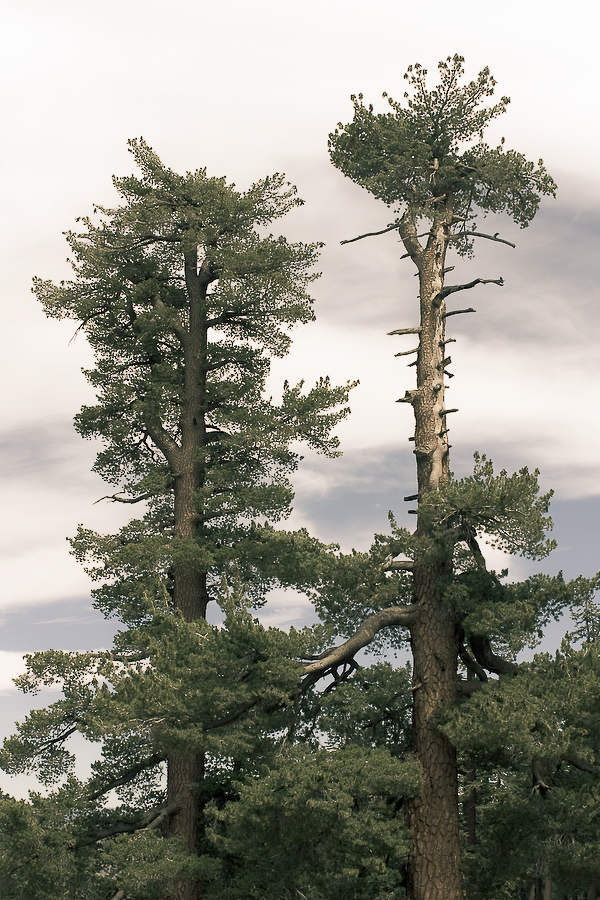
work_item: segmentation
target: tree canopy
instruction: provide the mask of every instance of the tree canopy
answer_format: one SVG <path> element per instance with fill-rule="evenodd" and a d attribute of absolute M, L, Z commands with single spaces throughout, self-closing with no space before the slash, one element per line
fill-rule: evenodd
<path fill-rule="evenodd" d="M 489 123 L 505 112 L 510 100 L 505 96 L 492 106 L 483 105 L 494 93 L 496 82 L 487 67 L 480 72 L 476 80 L 461 85 L 464 58 L 455 54 L 438 64 L 440 84 L 431 91 L 426 86 L 427 70 L 418 63 L 409 67 L 404 77 L 408 88 L 402 101 L 396 101 L 384 94 L 391 109 L 386 113 L 375 113 L 372 104 L 365 106 L 362 94 L 352 97 L 355 119 L 345 126 L 340 122 L 329 138 L 331 162 L 347 176 L 401 214 L 405 206 L 418 218 L 432 218 L 439 198 L 452 199 L 454 234 L 458 251 L 465 253 L 472 244 L 467 232 L 476 230 L 477 213 L 505 212 L 522 227 L 529 225 L 538 210 L 541 195 L 555 195 L 556 186 L 540 159 L 537 166 L 518 152 L 504 149 L 504 140 L 494 149 L 483 141 L 484 130 Z"/>

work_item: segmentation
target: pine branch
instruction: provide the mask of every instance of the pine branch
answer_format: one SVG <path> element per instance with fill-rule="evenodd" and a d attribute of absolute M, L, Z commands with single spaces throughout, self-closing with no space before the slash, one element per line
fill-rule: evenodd
<path fill-rule="evenodd" d="M 471 231 L 463 231 L 458 234 L 449 236 L 448 241 L 455 241 L 464 238 L 479 237 L 493 241 L 499 242 L 507 245 L 515 249 L 515 244 L 498 237 L 499 232 L 492 235 Z"/>
<path fill-rule="evenodd" d="M 461 314 L 470 313 L 474 313 L 477 311 L 472 308 L 466 308 L 468 309 L 463 309 L 446 312 L 442 315 L 442 319 L 445 319 L 451 316 Z"/>
<path fill-rule="evenodd" d="M 388 336 L 396 335 L 413 334 L 419 334 L 423 331 L 422 326 L 416 326 L 414 327 L 397 329 L 392 331 L 388 332 Z"/>
<path fill-rule="evenodd" d="M 470 646 L 477 661 L 482 667 L 488 671 L 499 675 L 503 674 L 516 675 L 519 669 L 518 665 L 502 658 L 493 653 L 490 640 L 477 635 L 472 635 L 469 640 Z"/>
<path fill-rule="evenodd" d="M 79 719 L 76 724 L 69 727 L 55 738 L 50 739 L 42 745 L 35 751 L 35 755 L 40 754 L 49 749 L 53 746 L 66 740 L 78 730 Z"/>
<path fill-rule="evenodd" d="M 123 492 L 120 491 L 112 495 L 106 495 L 95 501 L 93 505 L 96 505 L 104 500 L 108 500 L 115 502 L 130 504 L 135 504 L 155 496 L 155 492 L 148 492 L 137 497 L 129 498 L 119 497 L 118 495 Z"/>
<path fill-rule="evenodd" d="M 127 784 L 143 771 L 165 760 L 167 755 L 156 753 L 126 770 L 118 777 L 104 784 L 102 788 L 87 796 L 87 801 L 92 801 L 97 799 L 117 787 Z"/>
<path fill-rule="evenodd" d="M 469 672 L 474 673 L 478 678 L 480 683 L 484 683 L 488 681 L 487 674 L 482 666 L 475 660 L 471 656 L 466 649 L 465 645 L 461 642 L 459 652 L 459 657 Z"/>
<path fill-rule="evenodd" d="M 369 616 L 358 628 L 351 638 L 338 647 L 329 649 L 319 660 L 304 666 L 305 674 L 309 679 L 313 676 L 321 677 L 330 669 L 352 659 L 359 650 L 371 643 L 376 634 L 384 628 L 394 626 L 410 626 L 415 620 L 419 612 L 419 607 L 415 604 L 407 606 L 390 607 Z"/>
<path fill-rule="evenodd" d="M 84 839 L 78 842 L 75 846 L 78 849 L 98 842 L 110 837 L 120 834 L 132 833 L 141 830 L 152 830 L 160 825 L 166 817 L 176 812 L 179 808 L 179 804 L 174 801 L 166 805 L 147 812 L 138 822 L 129 822 L 122 820 L 116 821 L 112 826 L 94 831 L 88 833 Z"/>
<path fill-rule="evenodd" d="M 441 292 L 441 298 L 443 299 L 450 294 L 458 291 L 470 289 L 479 284 L 485 284 L 492 283 L 500 286 L 504 286 L 503 277 L 496 280 L 492 279 L 484 279 L 478 278 L 468 283 L 444 287 Z"/>
<path fill-rule="evenodd" d="M 340 241 L 341 245 L 352 243 L 367 237 L 380 235 L 381 234 L 387 233 L 398 228 L 398 223 L 395 223 L 379 231 L 367 233 L 363 234 L 351 239 L 347 239 Z"/>

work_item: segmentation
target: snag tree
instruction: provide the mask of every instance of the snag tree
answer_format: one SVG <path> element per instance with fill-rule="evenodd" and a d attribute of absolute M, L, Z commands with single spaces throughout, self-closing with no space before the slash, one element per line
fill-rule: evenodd
<path fill-rule="evenodd" d="M 473 479 L 453 483 L 449 469 L 448 415 L 453 412 L 445 403 L 445 381 L 450 363 L 445 327 L 448 317 L 471 309 L 446 309 L 448 297 L 487 282 L 502 286 L 502 279 L 477 278 L 466 284 L 446 285 L 448 250 L 470 256 L 477 239 L 508 242 L 479 230 L 478 215 L 505 212 L 523 228 L 534 218 L 542 195 L 555 195 L 555 186 L 540 160 L 537 167 L 518 152 L 488 146 L 483 139 L 484 128 L 507 108 L 508 97 L 489 107 L 484 102 L 493 94 L 495 82 L 486 68 L 475 81 L 463 85 L 463 57 L 455 56 L 439 63 L 440 83 L 433 91 L 426 87 L 426 70 L 417 64 L 408 68 L 404 103 L 388 98 L 390 110 L 381 114 L 364 105 L 362 95 L 354 98 L 354 120 L 329 136 L 331 161 L 342 173 L 392 208 L 396 218 L 379 233 L 396 230 L 419 276 L 420 322 L 390 332 L 417 335 L 416 362 L 416 387 L 399 400 L 412 406 L 415 420 L 414 447 L 417 470 L 417 525 L 414 537 L 397 530 L 387 568 L 401 567 L 411 572 L 413 599 L 410 614 L 397 614 L 396 623 L 408 625 L 413 659 L 413 745 L 423 769 L 423 791 L 407 803 L 406 819 L 412 833 L 409 863 L 409 895 L 416 900 L 458 900 L 462 893 L 455 747 L 436 726 L 439 716 L 456 700 L 461 687 L 457 674 L 461 660 L 476 683 L 487 679 L 486 672 L 509 673 L 515 666 L 492 652 L 490 625 L 467 619 L 465 597 L 488 600 L 499 580 L 488 572 L 476 536 L 484 530 L 502 547 L 534 557 L 546 554 L 551 546 L 544 539 L 549 496 L 537 498 L 537 472 L 495 476 L 485 457 L 478 462 Z M 401 552 L 410 554 L 412 562 L 392 561 Z M 531 601 L 540 615 L 545 601 Z"/>

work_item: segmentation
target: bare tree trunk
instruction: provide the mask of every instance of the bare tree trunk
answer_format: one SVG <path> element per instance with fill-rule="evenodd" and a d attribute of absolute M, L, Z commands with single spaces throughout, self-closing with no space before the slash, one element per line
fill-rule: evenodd
<path fill-rule="evenodd" d="M 423 769 L 423 789 L 421 794 L 407 803 L 407 823 L 411 831 L 411 847 L 409 855 L 409 896 L 414 900 L 460 900 L 462 893 L 459 822 L 457 765 L 455 747 L 435 728 L 438 714 L 457 697 L 458 633 L 452 612 L 443 602 L 442 583 L 452 570 L 452 548 L 440 545 L 437 559 L 415 559 L 414 574 L 415 601 L 420 605 L 420 615 L 410 631 L 414 666 L 413 736 L 414 749 Z M 418 497 L 436 491 L 447 481 L 449 474 L 449 452 L 444 395 L 445 340 L 444 265 L 452 214 L 451 198 L 445 197 L 439 207 L 425 248 L 421 248 L 416 238 L 416 219 L 409 207 L 403 219 L 399 233 L 419 272 L 420 290 L 420 341 L 417 359 L 417 391 L 408 391 L 405 401 L 412 404 L 415 417 L 414 451 L 417 463 Z M 417 534 L 425 534 L 427 526 L 418 518 Z"/>
<path fill-rule="evenodd" d="M 411 831 L 411 846 L 409 862 L 410 896 L 416 900 L 458 900 L 462 893 L 458 804 L 457 766 L 455 749 L 435 727 L 436 716 L 442 708 L 456 698 L 456 683 L 454 675 L 458 647 L 453 620 L 440 603 L 439 586 L 442 568 L 426 567 L 422 570 L 415 567 L 416 593 L 426 612 L 412 630 L 414 673 L 413 730 L 415 751 L 423 769 L 423 789 L 420 795 L 407 803 L 407 823 Z"/>

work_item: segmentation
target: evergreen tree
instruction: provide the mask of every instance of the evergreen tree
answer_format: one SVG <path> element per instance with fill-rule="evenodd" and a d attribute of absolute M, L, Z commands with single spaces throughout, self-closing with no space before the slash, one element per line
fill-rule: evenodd
<path fill-rule="evenodd" d="M 404 103 L 388 98 L 390 111 L 379 114 L 354 96 L 354 120 L 330 135 L 331 160 L 345 175 L 393 208 L 394 220 L 379 233 L 396 230 L 419 276 L 420 321 L 390 333 L 417 335 L 416 362 L 416 387 L 399 400 L 413 407 L 415 420 L 414 447 L 417 469 L 417 529 L 414 537 L 398 527 L 387 541 L 379 539 L 371 554 L 371 591 L 363 577 L 354 608 L 344 600 L 339 580 L 320 604 L 343 629 L 352 630 L 349 613 L 372 611 L 390 599 L 389 571 L 396 567 L 406 573 L 397 598 L 412 603 L 371 614 L 370 620 L 376 632 L 381 622 L 408 626 L 413 657 L 413 747 L 423 770 L 423 791 L 407 803 L 407 821 L 411 830 L 408 890 L 413 900 L 458 900 L 462 895 L 458 801 L 458 776 L 455 746 L 437 726 L 440 716 L 452 706 L 461 691 L 473 691 L 488 679 L 488 673 L 514 673 L 516 665 L 493 651 L 492 639 L 498 635 L 512 652 L 531 628 L 537 628 L 566 594 L 560 578 L 541 591 L 532 586 L 526 598 L 487 570 L 477 537 L 485 532 L 500 548 L 535 558 L 546 555 L 552 546 L 545 536 L 550 495 L 538 497 L 537 471 L 495 475 L 486 457 L 477 460 L 473 477 L 456 482 L 450 476 L 447 416 L 452 412 L 445 404 L 445 382 L 451 360 L 447 355 L 446 320 L 451 315 L 473 310 L 447 310 L 446 300 L 457 292 L 490 282 L 502 286 L 502 279 L 475 279 L 467 284 L 445 285 L 447 250 L 470 256 L 479 237 L 502 242 L 501 238 L 478 231 L 479 214 L 505 212 L 523 228 L 534 218 L 542 195 L 555 195 L 555 185 L 541 162 L 536 166 L 514 151 L 490 147 L 483 141 L 484 128 L 507 108 L 508 97 L 489 107 L 484 103 L 494 92 L 495 81 L 485 68 L 475 81 L 463 85 L 463 57 L 455 56 L 439 63 L 440 83 L 433 91 L 426 88 L 426 70 L 417 64 L 408 68 Z M 462 663 L 471 677 L 461 684 L 457 674 Z M 369 563 L 349 559 L 346 571 Z M 403 553 L 409 561 L 396 560 Z"/>
<path fill-rule="evenodd" d="M 129 144 L 142 175 L 113 179 L 124 204 L 114 209 L 95 208 L 96 219 L 84 218 L 81 233 L 68 233 L 75 279 L 59 285 L 36 279 L 34 289 L 49 316 L 74 319 L 95 352 L 96 366 L 85 374 L 97 392 L 97 404 L 83 408 L 75 422 L 81 435 L 103 441 L 94 469 L 117 490 L 106 500 L 144 505 L 144 512 L 114 535 L 100 535 L 80 526 L 72 549 L 99 585 L 94 591 L 97 609 L 123 623 L 112 652 L 83 654 L 54 651 L 32 655 L 20 686 L 27 691 L 55 681 L 63 687 L 64 700 L 33 713 L 2 752 L 6 770 L 36 769 L 47 784 L 69 771 L 73 761 L 62 744 L 75 730 L 104 745 L 92 782 L 82 789 L 68 827 L 71 846 L 80 849 L 122 833 L 136 837 L 111 843 L 112 862 L 98 867 L 123 890 L 136 883 L 135 896 L 165 896 L 165 879 L 172 878 L 168 896 L 184 900 L 200 897 L 215 871 L 212 856 L 203 852 L 202 810 L 240 768 L 269 747 L 268 734 L 280 731 L 299 681 L 296 656 L 313 652 L 319 641 L 261 628 L 246 610 L 262 603 L 269 588 L 278 583 L 301 584 L 320 545 L 305 533 L 278 532 L 265 521 L 278 522 L 288 515 L 293 494 L 288 477 L 299 461 L 289 444 L 300 439 L 322 454 L 336 456 L 338 443 L 330 430 L 346 416 L 349 385 L 334 388 L 325 377 L 311 390 L 285 384 L 280 404 L 263 394 L 271 358 L 288 352 L 290 327 L 314 318 L 308 290 L 319 245 L 291 244 L 266 232 L 271 223 L 301 202 L 280 174 L 265 178 L 243 193 L 201 170 L 181 176 L 166 168 L 142 139 Z M 149 867 L 128 882 L 128 852 L 148 861 L 157 858 L 156 831 L 161 831 L 177 849 L 163 851 L 163 868 Z M 206 625 L 207 605 L 217 601 L 227 615 L 222 629 Z M 101 802 L 115 787 L 123 804 L 111 813 Z M 166 796 L 159 778 L 164 765 L 168 774 Z"/>

